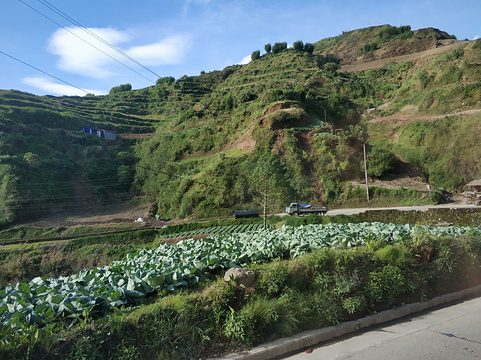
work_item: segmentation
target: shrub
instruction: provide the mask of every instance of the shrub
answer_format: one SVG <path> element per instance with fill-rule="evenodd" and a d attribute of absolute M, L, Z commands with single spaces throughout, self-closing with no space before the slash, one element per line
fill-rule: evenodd
<path fill-rule="evenodd" d="M 387 305 L 390 307 L 400 302 L 399 295 L 403 294 L 407 292 L 414 291 L 415 287 L 413 283 L 405 276 L 399 267 L 391 265 L 388 265 L 380 271 L 369 272 L 369 281 L 367 287 L 367 293 L 368 301 L 375 303 L 382 303 Z"/>
<path fill-rule="evenodd" d="M 124 84 L 111 88 L 109 95 L 112 95 L 132 90 L 132 85 L 130 84 Z"/>
<path fill-rule="evenodd" d="M 399 266 L 403 266 L 407 258 L 408 254 L 405 249 L 398 246 L 388 245 L 384 247 L 377 250 L 375 254 L 378 259 L 384 263 L 391 265 Z"/>
<path fill-rule="evenodd" d="M 477 48 L 477 50 L 481 50 L 481 39 L 476 39 L 478 40 L 475 40 L 473 45 L 472 48 L 476 50 Z"/>
<path fill-rule="evenodd" d="M 396 27 L 388 25 L 388 26 L 382 28 L 379 33 L 379 37 L 385 40 L 387 40 L 394 37 L 397 37 L 405 39 L 411 37 L 412 37 L 413 33 L 410 26 L 409 25 L 405 26 Z"/>
<path fill-rule="evenodd" d="M 372 177 L 376 177 L 378 178 L 385 174 L 386 174 L 393 170 L 398 162 L 398 160 L 392 150 L 386 147 L 380 146 L 374 146 L 367 159 L 368 161 L 368 175 Z"/>
<path fill-rule="evenodd" d="M 299 41 L 294 42 L 293 45 L 294 50 L 301 51 L 305 50 L 304 49 L 304 45 L 303 42 L 299 40 Z"/>
<path fill-rule="evenodd" d="M 281 42 L 283 43 L 275 43 L 273 47 L 272 48 L 272 53 L 275 54 L 279 53 L 287 49 L 287 43 L 285 42 Z"/>
<path fill-rule="evenodd" d="M 378 47 L 378 46 L 377 42 L 370 42 L 372 43 L 367 43 L 363 46 L 362 50 L 367 53 L 371 52 L 377 49 Z"/>
<path fill-rule="evenodd" d="M 314 50 L 314 45 L 309 43 L 306 43 L 304 46 L 304 51 L 309 53 L 312 54 Z"/>

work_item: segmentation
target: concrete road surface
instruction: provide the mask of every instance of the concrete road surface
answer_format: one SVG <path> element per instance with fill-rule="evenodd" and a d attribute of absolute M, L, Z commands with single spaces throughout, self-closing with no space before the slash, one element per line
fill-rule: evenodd
<path fill-rule="evenodd" d="M 456 208 L 460 209 L 465 208 L 478 208 L 480 207 L 471 204 L 467 204 L 447 203 L 449 204 L 433 205 L 411 206 L 384 207 L 382 208 L 360 208 L 342 209 L 338 209 L 328 210 L 327 215 L 337 215 L 341 214 L 346 215 L 352 215 L 361 213 L 366 211 L 385 210 L 413 211 L 426 211 L 430 209 L 449 208 Z"/>
<path fill-rule="evenodd" d="M 408 206 L 385 207 L 373 208 L 350 208 L 332 209 L 328 209 L 327 215 L 337 215 L 341 214 L 346 215 L 353 215 L 361 213 L 366 211 L 385 210 L 413 211 L 426 211 L 430 209 L 445 208 L 456 209 L 477 208 L 481 207 L 471 204 L 462 204 L 453 202 L 453 203 L 434 205 Z M 282 216 L 287 215 L 284 213 L 278 213 L 274 215 Z"/>
<path fill-rule="evenodd" d="M 303 351 L 295 355 L 285 358 L 291 360 L 333 360 L 337 359 L 350 360 L 369 360 L 378 359 L 401 360 L 422 360 L 426 359 L 447 360 L 458 360 L 481 359 L 481 298 L 477 298 L 422 314 L 405 320 L 387 324 L 370 331 L 367 331 L 352 337 L 316 348 L 311 348 L 312 352 Z"/>

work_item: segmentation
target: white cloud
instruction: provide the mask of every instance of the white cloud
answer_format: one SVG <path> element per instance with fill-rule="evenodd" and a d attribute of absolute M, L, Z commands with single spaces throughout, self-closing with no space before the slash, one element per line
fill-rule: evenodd
<path fill-rule="evenodd" d="M 165 39 L 156 43 L 145 45 L 131 47 L 126 53 L 133 58 L 145 65 L 153 66 L 177 64 L 183 61 L 187 50 L 191 46 L 191 42 L 189 38 L 181 35 L 177 35 Z"/>
<path fill-rule="evenodd" d="M 239 64 L 242 65 L 248 64 L 251 61 L 252 57 L 251 55 L 247 55 L 249 56 L 245 56 L 241 61 Z"/>
<path fill-rule="evenodd" d="M 68 28 L 69 32 L 62 29 L 56 31 L 50 40 L 49 47 L 52 53 L 61 56 L 58 64 L 61 70 L 96 78 L 104 78 L 114 74 L 105 67 L 114 61 L 105 54 L 108 54 L 113 57 L 118 57 L 115 51 L 95 38 L 88 35 L 79 28 Z M 129 35 L 111 28 L 91 28 L 90 30 L 106 41 L 115 46 L 118 44 L 129 40 Z M 85 39 L 87 42 L 83 41 L 79 38 Z"/>
<path fill-rule="evenodd" d="M 105 78 L 115 75 L 119 72 L 119 65 L 124 64 L 122 72 L 138 69 L 139 66 L 99 40 L 87 34 L 79 28 L 68 28 L 69 32 L 62 29 L 55 32 L 50 39 L 49 47 L 51 52 L 60 56 L 58 65 L 61 70 L 93 78 Z M 183 35 L 169 37 L 155 43 L 137 46 L 123 47 L 122 51 L 145 66 L 169 65 L 182 62 L 191 44 L 190 38 Z M 111 28 L 91 28 L 90 30 L 109 43 L 119 48 L 119 44 L 124 44 L 135 40 L 127 33 Z M 80 37 L 88 41 L 88 43 L 78 38 Z"/>
<path fill-rule="evenodd" d="M 82 96 L 86 95 L 86 93 L 72 86 L 56 83 L 42 77 L 27 77 L 21 79 L 21 82 L 25 84 L 36 88 L 45 91 L 46 93 L 53 94 L 72 96 Z M 103 95 L 107 94 L 103 91 L 97 90 L 93 90 L 83 89 L 89 93 L 97 95 Z"/>
<path fill-rule="evenodd" d="M 477 40 L 481 38 L 480 35 L 476 35 L 473 40 Z"/>

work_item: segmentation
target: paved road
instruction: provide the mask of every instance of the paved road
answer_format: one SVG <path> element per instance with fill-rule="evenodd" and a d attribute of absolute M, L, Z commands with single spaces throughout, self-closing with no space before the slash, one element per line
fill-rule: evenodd
<path fill-rule="evenodd" d="M 449 204 L 432 205 L 410 206 L 383 207 L 375 208 L 357 208 L 335 209 L 329 209 L 326 215 L 337 215 L 341 214 L 346 215 L 353 215 L 361 213 L 366 211 L 385 210 L 413 211 L 426 211 L 430 209 L 448 208 L 452 209 L 481 208 L 481 207 L 471 204 L 447 203 Z M 276 213 L 275 215 L 282 216 L 286 215 L 285 211 L 284 213 Z"/>
<path fill-rule="evenodd" d="M 400 360 L 425 359 L 448 360 L 460 360 L 481 359 L 481 298 L 477 298 L 422 314 L 406 320 L 387 324 L 374 330 L 365 332 L 347 339 L 316 348 L 310 353 L 303 352 L 285 359 L 291 360 L 334 360 L 338 359 L 349 360 L 366 360 L 379 359 Z"/>
<path fill-rule="evenodd" d="M 327 215 L 339 215 L 337 214 L 351 215 L 358 214 L 366 211 L 381 210 L 389 210 L 412 211 L 416 210 L 419 211 L 426 211 L 430 209 L 445 208 L 479 208 L 479 206 L 469 204 L 465 204 L 449 203 L 448 204 L 434 205 L 412 206 L 382 207 L 384 208 L 360 208 L 342 209 L 338 209 L 328 210 Z"/>

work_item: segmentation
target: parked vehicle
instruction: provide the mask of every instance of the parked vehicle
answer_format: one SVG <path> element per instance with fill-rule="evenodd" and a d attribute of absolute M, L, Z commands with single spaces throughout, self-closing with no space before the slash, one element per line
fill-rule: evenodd
<path fill-rule="evenodd" d="M 235 219 L 242 218 L 259 217 L 259 210 L 255 209 L 246 209 L 242 210 L 236 210 L 235 213 Z"/>
<path fill-rule="evenodd" d="M 293 216 L 306 215 L 313 214 L 318 215 L 323 214 L 323 215 L 327 213 L 327 207 L 311 204 L 299 204 L 295 202 L 294 202 L 287 206 L 286 209 L 286 214 Z"/>

